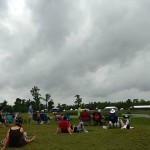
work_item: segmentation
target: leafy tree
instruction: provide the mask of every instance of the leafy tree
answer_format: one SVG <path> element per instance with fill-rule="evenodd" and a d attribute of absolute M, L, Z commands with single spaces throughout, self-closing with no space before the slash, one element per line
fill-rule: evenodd
<path fill-rule="evenodd" d="M 23 111 L 21 110 L 22 106 L 22 100 L 19 98 L 18 97 L 14 103 L 14 110 L 17 112 Z"/>
<path fill-rule="evenodd" d="M 53 106 L 54 108 L 54 103 L 52 98 L 48 103 L 48 109 L 49 111 L 52 110 Z"/>
<path fill-rule="evenodd" d="M 1 104 L 2 107 L 4 112 L 9 112 L 14 109 L 13 108 L 11 105 L 7 105 L 8 103 L 5 99 Z"/>
<path fill-rule="evenodd" d="M 74 96 L 76 97 L 76 101 L 74 103 L 79 106 L 81 104 L 82 100 L 83 99 L 79 97 L 81 96 L 79 95 Z"/>
<path fill-rule="evenodd" d="M 2 102 L 2 105 L 3 109 L 6 107 L 8 102 L 5 100 Z"/>
<path fill-rule="evenodd" d="M 47 106 L 49 99 L 50 101 L 51 95 L 50 94 L 46 94 L 45 97 L 46 98 L 39 97 L 42 99 L 46 102 L 46 108 L 49 108 L 47 107 L 48 105 Z"/>
<path fill-rule="evenodd" d="M 36 86 L 35 86 L 30 90 L 31 94 L 32 95 L 36 105 L 36 110 L 39 110 L 40 108 L 40 98 L 41 94 L 39 94 L 40 89 Z"/>
<path fill-rule="evenodd" d="M 139 103 L 138 99 L 133 99 L 133 104 L 138 105 Z"/>
<path fill-rule="evenodd" d="M 13 105 L 14 111 L 21 112 L 27 112 L 28 108 L 27 103 L 28 101 L 24 99 L 17 98 L 15 102 L 14 103 L 14 107 Z"/>

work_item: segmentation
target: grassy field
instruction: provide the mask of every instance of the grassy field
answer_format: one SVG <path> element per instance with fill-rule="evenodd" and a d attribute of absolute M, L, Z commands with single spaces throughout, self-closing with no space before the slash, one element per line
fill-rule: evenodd
<path fill-rule="evenodd" d="M 26 132 L 27 131 L 29 138 L 33 136 L 34 135 L 36 135 L 36 139 L 34 142 L 27 145 L 19 149 L 25 150 L 78 150 L 121 150 L 149 150 L 150 148 L 150 119 L 146 118 L 131 117 L 131 123 L 135 128 L 131 130 L 122 130 L 118 128 L 116 129 L 103 129 L 102 126 L 86 126 L 87 131 L 88 130 L 92 130 L 87 133 L 75 133 L 71 135 L 63 133 L 58 134 L 54 134 L 56 130 L 57 124 L 57 123 L 54 119 L 54 118 L 46 125 L 37 125 L 34 121 L 30 124 L 26 123 L 22 124 Z M 7 129 L 7 128 L 1 126 L 0 124 L 0 140 L 1 138 L 2 140 L 6 133 Z M 75 116 L 71 121 L 72 124 L 78 124 L 78 120 Z M 7 147 L 7 150 L 19 150 L 17 149 L 19 148 L 11 148 Z"/>

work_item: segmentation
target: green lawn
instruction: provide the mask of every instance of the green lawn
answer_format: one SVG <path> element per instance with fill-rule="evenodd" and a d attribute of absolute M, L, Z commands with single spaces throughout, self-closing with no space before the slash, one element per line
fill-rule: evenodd
<path fill-rule="evenodd" d="M 86 126 L 86 129 L 91 131 L 87 133 L 75 133 L 71 135 L 63 133 L 61 134 L 54 134 L 56 130 L 57 124 L 53 117 L 49 124 L 45 125 L 36 125 L 36 123 L 27 124 L 29 123 L 22 124 L 26 132 L 27 131 L 29 138 L 36 134 L 36 141 L 25 146 L 19 149 L 26 150 L 80 150 L 149 150 L 150 148 L 150 119 L 144 118 L 137 118 L 131 117 L 131 122 L 132 124 L 135 128 L 131 130 L 125 130 L 127 129 L 122 130 L 118 128 L 116 129 L 103 129 L 102 126 Z M 4 135 L 6 134 L 7 128 L 1 126 L 0 124 L 0 139 L 3 139 Z M 78 119 L 74 117 L 73 118 L 71 122 L 72 124 L 76 124 L 78 123 Z M 9 150 L 19 150 L 17 149 L 19 148 L 6 148 Z"/>

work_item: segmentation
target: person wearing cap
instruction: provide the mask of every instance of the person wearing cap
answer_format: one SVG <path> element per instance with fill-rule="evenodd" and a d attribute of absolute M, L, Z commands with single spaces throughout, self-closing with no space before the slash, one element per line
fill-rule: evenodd
<path fill-rule="evenodd" d="M 124 114 L 123 119 L 119 119 L 119 121 L 121 129 L 133 129 L 135 127 L 131 127 L 130 124 L 130 120 L 128 115 L 125 115 Z"/>
<path fill-rule="evenodd" d="M 68 122 L 66 117 L 62 117 L 64 118 L 58 122 L 57 130 L 55 134 L 60 133 L 60 132 L 63 133 L 67 133 L 72 134 L 72 132 L 69 121 Z"/>
<path fill-rule="evenodd" d="M 115 112 L 115 109 L 111 109 L 110 112 L 109 116 L 108 114 L 109 127 L 117 127 L 118 123 L 118 116 Z"/>
<path fill-rule="evenodd" d="M 7 147 L 5 146 L 14 147 L 20 147 L 25 145 L 35 140 L 35 136 L 34 136 L 30 139 L 27 138 L 27 134 L 26 133 L 21 125 L 22 124 L 16 123 L 15 126 L 11 127 L 7 132 L 6 137 L 5 136 L 4 140 L 1 141 L 1 143 L 3 146 L 4 147 L 0 150 L 3 150 Z"/>

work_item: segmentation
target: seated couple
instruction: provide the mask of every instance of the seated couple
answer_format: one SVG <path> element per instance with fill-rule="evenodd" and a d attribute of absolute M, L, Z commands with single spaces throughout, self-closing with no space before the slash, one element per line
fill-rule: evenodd
<path fill-rule="evenodd" d="M 60 120 L 58 123 L 56 134 L 59 133 L 67 133 L 72 134 L 74 132 L 89 132 L 87 131 L 86 131 L 84 125 L 82 121 L 81 120 L 78 126 L 71 126 L 69 120 L 68 122 L 66 117 L 63 117 L 63 120 Z"/>
<path fill-rule="evenodd" d="M 120 126 L 121 129 L 132 129 L 135 127 L 131 127 L 130 124 L 130 120 L 128 115 L 124 115 L 123 118 L 124 119 L 118 119 L 118 116 L 116 115 L 114 110 L 111 110 L 110 113 L 109 117 L 112 116 L 110 117 L 114 116 L 112 117 L 116 119 L 110 120 L 109 121 L 109 125 L 107 126 L 103 126 L 104 129 L 108 129 L 114 127 Z"/>

